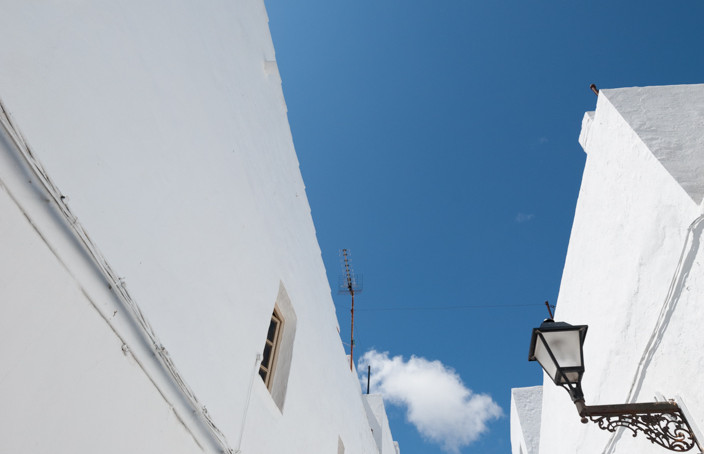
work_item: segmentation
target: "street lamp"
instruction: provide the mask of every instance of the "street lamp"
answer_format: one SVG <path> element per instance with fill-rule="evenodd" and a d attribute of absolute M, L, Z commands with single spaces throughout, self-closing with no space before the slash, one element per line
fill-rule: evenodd
<path fill-rule="evenodd" d="M 691 428 L 680 408 L 674 401 L 645 403 L 587 406 L 585 402 L 581 386 L 581 382 L 584 369 L 583 345 L 588 325 L 575 326 L 562 322 L 556 322 L 551 319 L 546 319 L 539 328 L 533 328 L 529 357 L 529 361 L 538 361 L 544 370 L 548 374 L 555 384 L 567 390 L 576 406 L 582 422 L 586 423 L 590 420 L 597 423 L 599 428 L 613 432 L 619 427 L 626 427 L 632 431 L 634 437 L 641 431 L 649 441 L 672 451 L 685 452 L 699 445 Z"/>
<path fill-rule="evenodd" d="M 533 361 L 537 360 L 556 385 L 561 386 L 568 390 L 574 401 L 583 397 L 581 386 L 581 381 L 584 370 L 583 349 L 582 349 L 587 329 L 586 325 L 575 326 L 562 322 L 555 322 L 551 319 L 546 319 L 539 328 L 533 328 L 529 360 Z"/>

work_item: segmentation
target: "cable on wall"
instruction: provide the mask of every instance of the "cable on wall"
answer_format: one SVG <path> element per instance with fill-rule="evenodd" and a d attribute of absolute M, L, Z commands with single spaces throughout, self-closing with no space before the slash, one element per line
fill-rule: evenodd
<path fill-rule="evenodd" d="M 94 263 L 109 283 L 110 287 L 137 325 L 140 333 L 151 347 L 163 368 L 204 424 L 208 431 L 224 452 L 230 454 L 234 453 L 225 436 L 214 423 L 208 414 L 206 407 L 199 402 L 193 391 L 181 376 L 168 352 L 161 342 L 139 307 L 126 288 L 125 283 L 114 271 L 66 203 L 63 196 L 29 146 L 13 120 L 11 115 L 0 97 L 0 121 L 25 162 L 37 178 L 69 226 L 74 235 L 84 247 Z"/>

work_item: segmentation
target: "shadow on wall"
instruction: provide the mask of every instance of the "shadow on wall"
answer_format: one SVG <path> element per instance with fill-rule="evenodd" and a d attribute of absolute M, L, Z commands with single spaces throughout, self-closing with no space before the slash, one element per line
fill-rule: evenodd
<path fill-rule="evenodd" d="M 647 371 L 669 325 L 675 310 L 681 298 L 685 284 L 694 264 L 701 242 L 701 237 L 704 230 L 704 213 L 690 224 L 681 255 L 666 297 L 653 330 L 639 362 L 626 402 L 631 403 L 635 401 L 642 388 Z M 623 433 L 623 428 L 612 435 L 603 454 L 613 454 L 615 448 Z"/>

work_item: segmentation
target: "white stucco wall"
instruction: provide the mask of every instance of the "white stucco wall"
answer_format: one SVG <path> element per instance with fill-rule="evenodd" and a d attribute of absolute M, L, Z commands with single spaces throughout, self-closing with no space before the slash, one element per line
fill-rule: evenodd
<path fill-rule="evenodd" d="M 382 394 L 367 394 L 363 395 L 365 407 L 372 431 L 379 450 L 379 454 L 399 454 L 397 448 L 394 444 L 383 400 Z"/>
<path fill-rule="evenodd" d="M 246 453 L 335 452 L 341 438 L 348 453 L 376 453 L 357 378 L 351 373 L 338 335 L 336 317 L 291 136 L 264 5 L 261 0 L 200 2 L 151 0 L 145 1 L 9 3 L 0 16 L 0 96 L 69 205 L 144 312 L 182 374 L 231 445 Z M 262 351 L 271 312 L 283 287 L 297 319 L 284 402 L 279 407 L 257 375 L 249 393 L 256 355 Z M 58 312 L 60 319 L 73 320 L 70 312 Z M 75 254 L 68 246 L 59 248 L 59 254 Z M 67 269 L 82 265 L 68 259 Z M 56 367 L 74 368 L 70 362 Z"/>
<path fill-rule="evenodd" d="M 165 379 L 152 355 L 109 290 L 50 206 L 46 197 L 30 180 L 31 176 L 23 171 L 5 134 L 0 133 L 0 291 L 0 358 L 2 365 L 0 376 L 0 452 L 99 452 L 103 453 L 152 452 L 192 453 L 218 452 L 190 409 Z"/>
<path fill-rule="evenodd" d="M 703 341 L 701 300 L 704 293 L 701 264 L 701 235 L 704 223 L 691 224 L 702 214 L 699 206 L 701 179 L 694 181 L 690 172 L 704 157 L 703 140 L 704 85 L 601 90 L 594 116 L 586 116 L 580 141 L 585 147 L 587 159 L 558 300 L 556 319 L 589 326 L 584 349 L 586 370 L 583 385 L 587 405 L 653 401 L 657 393 L 669 398 L 681 396 L 698 426 L 704 420 L 704 400 L 692 382 L 704 369 L 704 356 L 700 352 Z M 633 438 L 628 434 L 614 436 L 592 424 L 582 425 L 569 396 L 545 378 L 540 443 L 541 454 L 662 452 L 662 448 L 650 444 L 642 435 Z M 679 110 L 698 113 L 687 117 L 698 127 L 685 124 L 678 126 Z"/>
<path fill-rule="evenodd" d="M 542 401 L 542 386 L 533 386 L 535 387 L 517 388 L 512 389 L 511 394 L 510 427 L 511 431 L 510 434 L 512 454 L 538 454 L 539 450 Z"/>

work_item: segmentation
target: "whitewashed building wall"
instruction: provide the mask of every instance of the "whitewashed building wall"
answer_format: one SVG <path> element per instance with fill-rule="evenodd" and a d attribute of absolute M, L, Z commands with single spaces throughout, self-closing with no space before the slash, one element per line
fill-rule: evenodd
<path fill-rule="evenodd" d="M 381 439 L 371 431 L 384 409 L 375 407 L 373 422 L 340 340 L 336 317 L 290 132 L 263 1 L 81 1 L 67 2 L 7 2 L 0 17 L 0 97 L 5 107 L 0 148 L 0 274 L 0 359 L 5 366 L 0 374 L 0 452 L 219 452 L 228 449 L 245 453 L 396 453 L 387 422 Z M 262 351 L 275 304 L 284 318 L 282 343 L 271 392 L 257 374 L 257 357 Z"/>
<path fill-rule="evenodd" d="M 704 84 L 600 90 L 596 111 L 585 114 L 580 140 L 587 157 L 557 305 L 556 320 L 589 325 L 584 350 L 586 371 L 582 381 L 587 405 L 651 402 L 658 398 L 676 399 L 688 409 L 694 429 L 704 425 L 704 398 L 697 385 L 697 378 L 704 369 L 704 329 L 704 276 L 702 242 L 702 199 L 704 195 Z M 582 425 L 569 395 L 546 377 L 544 381 L 540 441 L 540 454 L 589 453 L 659 453 L 665 450 L 648 442 L 642 434 L 634 438 L 627 432 L 608 433 L 593 424 Z"/>
<path fill-rule="evenodd" d="M 538 454 L 539 449 L 542 400 L 542 386 L 533 386 L 535 387 L 517 388 L 512 389 L 511 399 L 510 422 L 510 437 L 512 449 L 512 454 Z"/>

